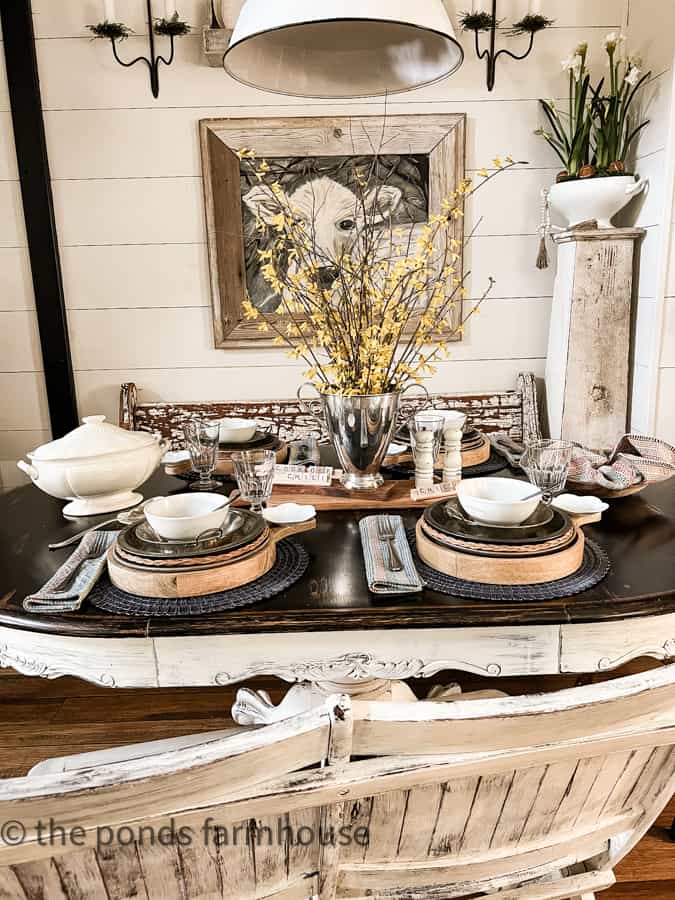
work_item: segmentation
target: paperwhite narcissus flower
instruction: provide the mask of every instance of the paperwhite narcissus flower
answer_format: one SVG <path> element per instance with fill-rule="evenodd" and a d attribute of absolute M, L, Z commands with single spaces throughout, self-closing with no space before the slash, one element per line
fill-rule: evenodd
<path fill-rule="evenodd" d="M 576 80 L 579 80 L 581 71 L 583 66 L 583 56 L 576 54 L 561 61 L 561 65 L 564 71 L 572 71 Z"/>
<path fill-rule="evenodd" d="M 626 37 L 621 33 L 611 32 L 604 38 L 603 45 L 604 49 L 609 53 L 613 53 L 618 45 L 626 41 Z"/>
<path fill-rule="evenodd" d="M 636 85 L 639 79 L 641 74 L 641 70 L 636 66 L 634 65 L 629 68 L 624 80 L 632 87 Z"/>

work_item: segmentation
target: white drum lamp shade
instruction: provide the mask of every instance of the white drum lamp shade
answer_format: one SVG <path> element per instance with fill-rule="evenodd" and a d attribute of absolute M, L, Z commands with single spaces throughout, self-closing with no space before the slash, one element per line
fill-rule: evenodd
<path fill-rule="evenodd" d="M 377 96 L 405 91 L 433 83 L 452 74 L 462 63 L 463 55 L 442 0 L 247 0 L 240 14 L 224 59 L 224 68 L 236 80 L 264 90 L 305 97 L 336 99 Z"/>

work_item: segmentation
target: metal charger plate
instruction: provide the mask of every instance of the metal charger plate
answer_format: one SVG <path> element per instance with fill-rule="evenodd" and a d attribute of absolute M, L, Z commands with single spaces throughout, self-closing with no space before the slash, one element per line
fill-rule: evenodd
<path fill-rule="evenodd" d="M 440 547 L 449 550 L 453 553 L 484 557 L 488 559 L 516 559 L 529 560 L 535 557 L 543 557 L 565 550 L 577 541 L 579 537 L 578 533 L 571 525 L 569 531 L 560 545 L 542 550 L 537 550 L 537 546 L 545 542 L 522 543 L 522 552 L 512 550 L 508 552 L 500 552 L 500 547 L 518 547 L 519 542 L 511 544 L 493 542 L 493 549 L 471 547 L 464 549 L 461 545 L 461 540 L 456 544 L 449 545 L 444 543 L 423 527 L 423 533 L 427 540 Z"/>
<path fill-rule="evenodd" d="M 476 442 L 476 446 L 479 446 L 482 439 L 482 432 L 473 426 L 469 425 L 465 425 L 463 430 L 461 442 L 464 444 Z M 394 440 L 408 444 L 410 443 L 410 434 L 408 425 L 404 424 L 396 430 Z M 430 408 L 429 410 L 422 410 L 425 412 L 433 412 Z"/>
<path fill-rule="evenodd" d="M 197 544 L 192 542 L 158 541 L 154 534 L 145 521 L 131 526 L 120 533 L 118 540 L 120 547 L 126 552 L 135 556 L 153 559 L 164 558 L 187 558 L 228 552 L 250 543 L 258 538 L 267 526 L 263 518 L 247 510 L 239 509 L 232 509 L 225 525 L 222 535 L 201 541 Z"/>
<path fill-rule="evenodd" d="M 156 567 L 152 570 L 159 574 L 180 574 L 201 573 L 215 565 L 212 561 L 204 564 L 198 564 L 195 559 L 186 558 L 185 565 L 175 564 L 171 566 L 161 565 L 157 562 L 152 563 Z M 127 568 L 136 570 L 147 574 L 150 565 L 139 560 L 135 562 L 128 558 L 119 556 L 117 548 L 113 548 L 112 555 L 115 561 Z M 267 540 L 250 550 L 245 547 L 231 562 L 236 563 L 242 562 L 262 549 L 267 543 Z"/>
<path fill-rule="evenodd" d="M 424 520 L 432 527 L 443 533 L 456 538 L 500 544 L 533 544 L 546 541 L 559 537 L 569 530 L 571 526 L 570 518 L 559 510 L 540 504 L 527 522 L 517 526 L 499 526 L 485 524 L 469 519 L 462 509 L 456 497 L 449 500 L 443 500 L 427 508 L 423 514 Z"/>
<path fill-rule="evenodd" d="M 257 431 L 249 441 L 241 442 L 219 442 L 218 449 L 219 452 L 225 452 L 229 453 L 254 449 L 271 449 L 279 440 L 277 436 L 268 432 Z"/>

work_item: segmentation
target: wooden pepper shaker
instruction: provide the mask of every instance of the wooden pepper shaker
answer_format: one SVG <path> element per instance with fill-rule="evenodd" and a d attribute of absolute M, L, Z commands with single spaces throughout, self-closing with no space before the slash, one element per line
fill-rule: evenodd
<path fill-rule="evenodd" d="M 433 486 L 434 476 L 434 454 L 433 449 L 434 435 L 433 431 L 418 431 L 415 437 L 415 449 L 414 453 L 415 465 L 415 487 L 419 489 Z"/>
<path fill-rule="evenodd" d="M 445 415 L 444 432 L 444 447 L 445 451 L 442 480 L 444 484 L 455 484 L 461 479 L 462 471 L 461 442 L 463 429 L 467 416 L 458 412 L 453 412 Z"/>

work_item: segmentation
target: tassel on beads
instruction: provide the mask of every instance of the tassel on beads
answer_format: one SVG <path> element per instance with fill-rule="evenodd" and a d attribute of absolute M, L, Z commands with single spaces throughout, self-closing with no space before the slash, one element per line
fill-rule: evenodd
<path fill-rule="evenodd" d="M 539 250 L 536 261 L 536 267 L 541 270 L 548 268 L 549 263 L 546 242 L 546 238 L 550 231 L 550 211 L 548 198 L 549 194 L 549 190 L 545 188 L 541 192 L 541 211 L 539 231 L 540 237 Z"/>

